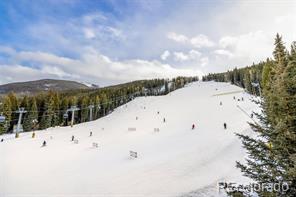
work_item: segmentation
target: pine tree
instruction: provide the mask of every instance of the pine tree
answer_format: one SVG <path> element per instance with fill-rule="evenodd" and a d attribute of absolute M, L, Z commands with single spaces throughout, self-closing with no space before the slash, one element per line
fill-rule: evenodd
<path fill-rule="evenodd" d="M 8 132 L 8 130 L 9 130 L 12 117 L 12 107 L 11 102 L 8 96 L 6 96 L 3 100 L 3 102 L 1 106 L 0 104 L 1 109 L 0 107 L 0 115 L 2 114 L 5 118 L 5 122 L 1 123 L 0 126 L 0 134 L 2 134 Z"/>
<path fill-rule="evenodd" d="M 94 119 L 98 119 L 100 115 L 99 112 L 99 107 L 101 107 L 100 104 L 100 100 L 99 96 L 95 96 L 94 101 L 94 110 L 93 115 L 94 113 L 93 117 Z"/>
<path fill-rule="evenodd" d="M 59 95 L 55 92 L 54 94 L 53 92 L 53 101 L 54 99 L 53 111 L 54 111 L 52 119 L 52 126 L 57 126 L 62 122 L 61 118 L 60 105 Z"/>
<path fill-rule="evenodd" d="M 106 115 L 108 106 L 108 101 L 107 97 L 105 93 L 104 93 L 100 95 L 102 96 L 100 98 L 101 102 L 101 109 L 102 115 Z"/>
<path fill-rule="evenodd" d="M 169 87 L 168 82 L 169 81 L 165 80 L 165 89 L 164 93 L 165 95 L 169 93 Z"/>
<path fill-rule="evenodd" d="M 38 111 L 35 97 L 31 97 L 28 102 L 27 113 L 25 115 L 23 125 L 24 131 L 32 131 L 33 129 L 37 129 L 38 117 Z"/>
<path fill-rule="evenodd" d="M 50 127 L 52 126 L 52 122 L 54 113 L 54 100 L 53 96 L 49 94 L 47 97 L 49 97 L 45 100 L 44 109 L 41 119 L 40 126 L 41 129 L 45 129 Z"/>
<path fill-rule="evenodd" d="M 290 190 L 286 193 L 278 192 L 275 191 L 271 192 L 265 191 L 260 193 L 261 196 L 281 196 L 290 197 L 294 196 L 296 187 L 295 182 L 296 172 L 295 174 L 296 144 L 295 128 L 296 121 L 295 114 L 296 116 L 295 105 L 296 101 L 295 97 L 296 89 L 295 82 L 296 66 L 295 62 L 289 62 L 288 67 L 286 65 L 286 51 L 281 38 L 277 34 L 275 44 L 275 49 L 274 53 L 275 63 L 272 69 L 269 73 L 269 77 L 264 76 L 261 78 L 267 78 L 265 85 L 262 102 L 262 115 L 257 115 L 260 120 L 261 124 L 250 124 L 252 129 L 257 133 L 257 139 L 248 136 L 239 134 L 238 136 L 242 139 L 243 144 L 248 153 L 248 157 L 246 165 L 244 165 L 238 162 L 237 165 L 245 175 L 260 183 L 276 183 L 286 181 L 289 185 Z"/>
<path fill-rule="evenodd" d="M 296 57 L 296 41 L 295 41 L 291 44 L 290 59 L 292 62 Z"/>
<path fill-rule="evenodd" d="M 280 105 L 282 110 L 281 115 L 277 120 L 277 123 L 275 127 L 277 136 L 276 136 L 274 144 L 275 153 L 279 162 L 280 166 L 283 170 L 283 180 L 289 181 L 290 185 L 289 197 L 296 194 L 296 59 L 294 56 L 289 62 L 282 75 L 280 83 L 280 87 L 282 92 L 281 96 Z"/>
<path fill-rule="evenodd" d="M 267 88 L 269 87 L 269 84 L 268 84 L 273 66 L 273 62 L 271 60 L 267 59 L 267 60 L 263 67 L 262 78 L 262 82 L 261 82 L 263 90 L 265 88 Z"/>
<path fill-rule="evenodd" d="M 278 73 L 282 73 L 284 68 L 287 64 L 287 51 L 283 43 L 282 38 L 279 34 L 277 34 L 275 40 L 275 50 L 273 52 L 274 59 L 278 66 L 277 67 Z"/>
<path fill-rule="evenodd" d="M 12 92 L 11 92 L 6 96 L 9 98 L 11 105 L 11 111 L 15 112 L 16 111 L 20 108 L 19 107 L 18 101 L 16 95 Z M 13 126 L 17 124 L 18 118 L 18 114 L 16 113 L 12 113 L 11 116 L 11 121 L 8 129 L 11 130 L 12 130 Z"/>
<path fill-rule="evenodd" d="M 252 93 L 252 87 L 251 83 L 250 76 L 249 72 L 244 72 L 244 78 L 243 76 L 244 80 L 244 86 L 246 90 L 250 93 Z"/>
<path fill-rule="evenodd" d="M 86 122 L 88 119 L 89 110 L 88 107 L 88 101 L 86 97 L 82 97 L 79 102 L 79 106 L 80 110 L 79 113 L 80 121 L 82 122 Z"/>

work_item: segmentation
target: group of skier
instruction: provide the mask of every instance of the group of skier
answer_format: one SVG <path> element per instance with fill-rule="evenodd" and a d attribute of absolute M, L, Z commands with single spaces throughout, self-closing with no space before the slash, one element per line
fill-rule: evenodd
<path fill-rule="evenodd" d="M 48 142 L 44 141 L 43 140 L 42 147 L 44 147 L 48 144 L 46 143 Z M 191 128 L 193 131 L 196 127 L 194 123 L 193 123 Z M 227 129 L 227 125 L 225 122 L 223 125 L 224 129 Z M 75 139 L 74 135 L 72 135 L 71 140 L 72 141 L 76 140 Z M 35 132 L 32 133 L 32 138 L 36 137 L 35 136 Z M 89 135 L 91 137 L 93 134 L 91 131 Z M 164 124 L 166 121 L 166 120 L 164 117 L 163 120 Z M 251 115 L 251 118 L 253 118 L 253 112 Z M 233 99 L 235 100 L 236 98 L 234 95 Z M 220 105 L 222 105 L 222 101 L 220 101 Z M 157 110 L 157 114 L 160 114 L 159 110 L 158 112 Z M 5 141 L 3 140 L 5 139 L 1 139 L 1 142 Z M 136 120 L 138 120 L 138 118 L 136 115 Z M 241 98 L 242 100 L 243 102 L 243 97 Z"/>
<path fill-rule="evenodd" d="M 223 125 L 225 130 L 226 128 L 227 130 L 227 124 L 225 122 Z M 195 124 L 192 124 L 192 130 L 196 129 L 195 128 Z"/>

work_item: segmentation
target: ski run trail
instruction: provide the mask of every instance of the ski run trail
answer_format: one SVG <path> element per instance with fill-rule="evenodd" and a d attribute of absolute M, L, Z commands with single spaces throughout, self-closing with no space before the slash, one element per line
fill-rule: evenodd
<path fill-rule="evenodd" d="M 252 96 L 246 93 L 240 88 L 228 83 L 206 82 L 194 82 L 165 96 L 139 97 L 128 103 L 119 107 L 112 113 L 95 121 L 74 125 L 74 127 L 58 127 L 36 132 L 36 136 L 33 140 L 31 132 L 21 133 L 19 138 L 15 139 L 13 135 L 3 135 L 4 142 L 0 143 L 0 197 L 119 197 L 136 197 L 140 196 L 159 197 L 175 196 L 180 197 L 199 196 L 197 197 L 225 196 L 224 192 L 218 190 L 218 181 L 249 183 L 248 179 L 243 177 L 239 169 L 235 167 L 235 161 L 244 161 L 246 154 L 239 139 L 234 133 L 251 134 L 251 129 L 247 122 L 254 121 L 248 116 L 253 112 L 260 112 L 260 108 L 252 100 Z M 137 158 L 130 157 L 130 151 L 137 151 Z M 71 141 L 71 135 L 74 135 L 77 143 Z M 41 147 L 43 140 L 47 141 L 47 146 Z M 92 143 L 97 143 L 98 147 L 94 147 Z M 222 125 L 227 122 L 227 129 Z M 194 123 L 196 128 L 191 130 Z M 90 132 L 94 133 L 91 137 Z"/>

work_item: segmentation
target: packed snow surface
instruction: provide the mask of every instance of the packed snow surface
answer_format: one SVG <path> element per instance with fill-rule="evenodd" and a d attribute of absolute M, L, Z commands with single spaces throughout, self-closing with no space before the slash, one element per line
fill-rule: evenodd
<path fill-rule="evenodd" d="M 18 139 L 11 135 L 0 136 L 5 139 L 0 145 L 0 197 L 41 197 L 128 196 L 219 196 L 217 184 L 220 180 L 232 182 L 246 181 L 235 167 L 235 161 L 243 161 L 246 155 L 240 141 L 234 133 L 243 133 L 247 134 L 251 132 L 247 121 L 253 122 L 249 115 L 254 111 L 258 112 L 259 108 L 251 100 L 252 96 L 246 93 L 240 88 L 226 83 L 206 82 L 196 82 L 165 96 L 151 97 L 140 97 L 118 108 L 112 113 L 105 117 L 98 120 L 69 127 L 53 128 L 36 132 L 36 138 L 31 138 L 32 133 L 22 133 Z M 130 158 L 130 151 L 136 151 L 139 158 Z M 79 143 L 70 142 L 73 134 Z M 43 140 L 47 141 L 47 147 L 41 147 Z M 93 147 L 93 143 L 98 143 L 98 148 Z M 228 124 L 226 130 L 223 126 L 224 122 Z M 191 130 L 194 123 L 195 129 Z M 93 136 L 88 135 L 92 132 Z"/>

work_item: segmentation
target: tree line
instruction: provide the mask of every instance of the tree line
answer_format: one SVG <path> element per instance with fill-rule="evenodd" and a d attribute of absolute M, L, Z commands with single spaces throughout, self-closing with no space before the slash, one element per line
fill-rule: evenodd
<path fill-rule="evenodd" d="M 282 196 L 289 197 L 295 196 L 296 192 L 296 42 L 292 43 L 289 52 L 285 46 L 281 36 L 277 33 L 274 44 L 275 46 L 273 53 L 273 58 L 252 66 L 244 68 L 231 70 L 225 73 L 210 74 L 202 79 L 205 80 L 226 81 L 235 84 L 244 88 L 249 92 L 258 95 L 259 91 L 253 89 L 252 83 L 258 83 L 262 91 L 260 105 L 262 109 L 262 113 L 255 115 L 260 119 L 260 124 L 250 123 L 251 128 L 257 135 L 254 137 L 242 134 L 237 134 L 242 141 L 244 147 L 247 151 L 248 157 L 245 163 L 237 162 L 237 167 L 242 171 L 244 175 L 252 179 L 260 184 L 269 183 L 277 183 L 284 184 L 289 191 L 277 190 L 266 190 L 258 192 L 259 196 L 270 197 Z M 238 192 L 234 196 L 246 196 L 249 194 Z"/>
<path fill-rule="evenodd" d="M 211 73 L 205 76 L 203 76 L 202 80 L 205 81 L 209 81 L 213 80 L 219 82 L 230 82 L 230 83 L 238 86 L 244 88 L 248 93 L 260 96 L 260 88 L 262 89 L 266 82 L 266 74 L 265 72 L 263 76 L 263 68 L 267 65 L 275 63 L 269 58 L 267 58 L 267 60 L 253 65 L 241 68 L 235 68 L 226 72 L 220 73 Z"/>
<path fill-rule="evenodd" d="M 19 97 L 12 92 L 1 98 L 0 107 L 0 115 L 5 116 L 5 121 L 0 123 L 0 134 L 13 132 L 18 121 L 19 115 L 17 112 L 20 108 L 24 108 L 27 112 L 23 114 L 22 125 L 24 131 L 40 130 L 52 127 L 69 125 L 71 117 L 67 110 L 72 106 L 76 106 L 81 109 L 75 113 L 75 118 L 74 123 L 80 123 L 89 121 L 90 113 L 89 105 L 93 105 L 92 116 L 93 120 L 97 119 L 110 113 L 117 107 L 126 103 L 139 96 L 162 95 L 166 94 L 173 90 L 181 88 L 188 83 L 198 80 L 198 77 L 178 77 L 171 80 L 164 79 L 142 80 L 103 88 L 87 90 L 83 89 L 79 90 L 74 90 L 59 92 L 52 91 L 40 93 L 35 95 L 30 95 Z"/>

